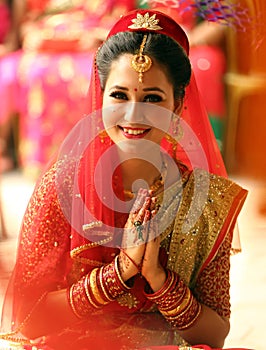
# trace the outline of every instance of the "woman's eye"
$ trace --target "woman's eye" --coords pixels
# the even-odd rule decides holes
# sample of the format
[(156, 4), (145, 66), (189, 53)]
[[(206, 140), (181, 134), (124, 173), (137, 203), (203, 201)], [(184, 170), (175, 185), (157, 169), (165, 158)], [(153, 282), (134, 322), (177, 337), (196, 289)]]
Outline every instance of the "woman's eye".
[(118, 91), (113, 91), (112, 93), (111, 91), (110, 97), (120, 100), (126, 100), (128, 99), (126, 94), (122, 92)]
[(153, 103), (160, 102), (162, 101), (162, 97), (158, 95), (154, 94), (149, 95), (145, 96), (144, 101), (145, 102)]

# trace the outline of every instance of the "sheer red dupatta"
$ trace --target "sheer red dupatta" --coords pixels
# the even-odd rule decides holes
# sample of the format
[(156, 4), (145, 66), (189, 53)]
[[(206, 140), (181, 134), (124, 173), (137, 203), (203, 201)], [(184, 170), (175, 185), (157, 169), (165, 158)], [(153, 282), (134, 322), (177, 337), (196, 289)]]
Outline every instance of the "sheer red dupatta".
[[(116, 192), (122, 196), (123, 191), (121, 177), (119, 170), (113, 174), (112, 181), (107, 181), (107, 176), (113, 169), (112, 162), (116, 161), (116, 153), (112, 152), (112, 157), (103, 162), (103, 156), (113, 145), (109, 138), (105, 135), (101, 116), (102, 94), (96, 64), (94, 64), (88, 96), (88, 106), (86, 114), (72, 131), (66, 139), (60, 150), (56, 169), (53, 179), (53, 186), (52, 190), (56, 195), (52, 199), (58, 198), (60, 204), (61, 218), (65, 226), (65, 236), (60, 247), (60, 255), (56, 249), (51, 249), (46, 257), (47, 266), (52, 267), (52, 262), (64, 259), (65, 265), (69, 265), (78, 258), (83, 258), (90, 262), (88, 269), (112, 260), (119, 244), (120, 237), (124, 216), (121, 216), (121, 225), (117, 225), (117, 218), (119, 214), (112, 210), (113, 188), (117, 185)], [(202, 160), (197, 157), (199, 146), (206, 170), (219, 175), (226, 175), (222, 159), (205, 110), (201, 102), (193, 75), (191, 81), (186, 90), (182, 125), (189, 135), (185, 140), (175, 140), (175, 135), (169, 131), (171, 138), (163, 141), (163, 147), (169, 154), (185, 163), (188, 167), (201, 166)], [(121, 31), (139, 31), (139, 29), (130, 29), (133, 20), (139, 15), (145, 16), (147, 12), (150, 17), (154, 15), (162, 29), (157, 32), (170, 36), (183, 47), (188, 54), (189, 50), (187, 37), (181, 27), (169, 17), (156, 11), (136, 10), (124, 16), (116, 23), (110, 33), (109, 37)], [(66, 266), (64, 272), (60, 278), (61, 285), (65, 285), (70, 266)], [(45, 286), (50, 284), (54, 285), (52, 272), (46, 281), (40, 281)], [(40, 260), (35, 268), (37, 281), (37, 270), (45, 269)], [(50, 225), (51, 232), (56, 232), (56, 221)], [(108, 198), (111, 202), (108, 207), (103, 199)], [(63, 253), (68, 254), (69, 249), (72, 260)], [(8, 293), (11, 301), (12, 297), (11, 288)], [(146, 28), (142, 28), (143, 33), (150, 30)], [(94, 245), (86, 246), (91, 243), (98, 243)], [(176, 141), (173, 148), (172, 140)], [(95, 171), (96, 167), (98, 171), (95, 177)], [(13, 315), (11, 310), (11, 320)]]
[[(194, 167), (202, 167), (212, 173), (219, 175), (226, 176), (226, 172), (222, 158), (214, 135), (205, 109), (199, 95), (194, 75), (192, 74), (191, 81), (186, 90), (183, 112), (180, 119), (181, 129), (183, 126), (185, 133), (185, 137), (175, 140), (176, 136), (169, 130), (170, 138), (165, 138), (162, 143), (162, 147), (174, 158), (186, 164), (190, 170)], [(88, 139), (93, 140), (82, 157), (81, 165), (83, 170), (79, 174), (79, 189), (85, 205), (85, 212), (89, 207), (89, 212), (94, 214), (94, 219), (91, 221), (102, 221), (113, 228), (115, 213), (106, 208), (101, 199), (104, 195), (97, 195), (92, 191), (95, 183), (95, 168), (103, 154), (113, 145), (106, 134), (103, 138), (104, 132), (104, 128), (101, 117), (102, 95), (99, 78), (96, 63), (94, 59), (94, 68), (89, 89), (85, 121), (86, 127), (80, 126), (80, 134), (74, 137), (76, 142), (88, 143)], [(114, 25), (109, 34), (107, 39), (118, 32), (129, 31), (141, 31), (146, 32), (150, 29), (131, 29), (132, 21), (139, 15), (144, 16), (148, 13), (150, 17), (155, 16), (155, 18), (162, 29), (155, 32), (170, 36), (183, 47), (187, 54), (189, 54), (189, 44), (185, 33), (179, 25), (170, 17), (157, 11), (143, 10), (133, 10), (123, 17)], [(112, 171), (111, 165), (106, 162), (102, 167), (102, 172), (97, 173), (97, 181), (102, 181), (99, 187), (105, 189), (112, 186), (121, 186), (122, 181), (119, 180), (119, 174), (116, 174), (116, 184), (104, 184), (107, 172)], [(84, 243), (84, 233), (72, 239), (71, 245), (73, 249)], [(65, 146), (64, 155), (74, 151)], [(70, 140), (69, 147), (73, 147)], [(122, 187), (115, 192), (122, 191)], [(89, 222), (88, 217), (84, 222)], [(96, 199), (97, 206), (94, 205)], [(110, 196), (114, 193), (111, 191)]]

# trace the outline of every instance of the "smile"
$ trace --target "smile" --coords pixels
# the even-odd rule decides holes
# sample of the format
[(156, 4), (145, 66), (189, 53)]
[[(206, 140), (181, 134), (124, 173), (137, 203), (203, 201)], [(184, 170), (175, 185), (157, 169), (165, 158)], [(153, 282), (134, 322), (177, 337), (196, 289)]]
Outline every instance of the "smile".
[(145, 136), (149, 131), (151, 129), (137, 128), (127, 127), (123, 127), (119, 126), (119, 127), (122, 131), (124, 136), (128, 138), (141, 138)]
[(127, 128), (123, 128), (123, 132), (128, 134), (131, 135), (139, 135), (143, 134), (148, 130), (146, 129), (135, 129)]

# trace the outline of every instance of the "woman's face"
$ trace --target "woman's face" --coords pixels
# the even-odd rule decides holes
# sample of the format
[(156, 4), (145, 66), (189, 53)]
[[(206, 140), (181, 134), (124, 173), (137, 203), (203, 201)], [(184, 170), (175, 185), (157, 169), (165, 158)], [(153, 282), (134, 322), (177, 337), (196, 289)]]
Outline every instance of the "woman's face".
[(128, 146), (133, 148), (137, 140), (150, 141), (158, 145), (169, 127), (171, 120), (172, 113), (178, 106), (174, 98), (174, 91), (172, 83), (170, 82), (161, 66), (153, 60), (152, 66), (148, 71), (143, 73), (143, 82), (139, 83), (139, 75), (131, 66), (132, 54), (123, 54), (117, 60), (112, 63), (110, 71), (103, 94), (103, 121), (107, 132), (112, 140), (117, 144), (121, 143), (124, 147)]

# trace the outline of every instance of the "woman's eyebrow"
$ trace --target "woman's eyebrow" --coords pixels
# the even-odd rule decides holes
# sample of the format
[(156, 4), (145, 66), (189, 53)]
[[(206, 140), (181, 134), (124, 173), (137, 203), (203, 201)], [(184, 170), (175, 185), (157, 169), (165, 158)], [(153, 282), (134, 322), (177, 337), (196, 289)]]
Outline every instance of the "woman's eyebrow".
[(161, 92), (165, 94), (165, 92), (161, 89), (158, 87), (146, 87), (148, 88), (143, 88), (143, 91), (157, 91)]
[(109, 90), (114, 89), (116, 89), (128, 91), (129, 89), (126, 87), (121, 86), (117, 85), (113, 85), (115, 86), (111, 86)]

